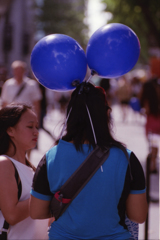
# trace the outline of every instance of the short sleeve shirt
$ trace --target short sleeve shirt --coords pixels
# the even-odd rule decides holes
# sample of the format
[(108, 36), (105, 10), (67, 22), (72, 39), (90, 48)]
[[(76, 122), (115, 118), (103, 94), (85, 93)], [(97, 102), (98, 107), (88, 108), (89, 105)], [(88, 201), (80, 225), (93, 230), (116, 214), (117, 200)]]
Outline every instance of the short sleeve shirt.
[[(4, 84), (2, 88), (2, 92), (1, 96), (2, 102), (6, 102), (8, 104), (12, 103), (13, 101), (19, 103), (31, 104), (31, 105), (35, 102), (33, 101), (38, 101), (42, 99), (42, 95), (38, 84), (36, 81), (26, 77), (24, 77), (23, 82), (19, 85), (18, 85), (16, 80), (13, 78), (7, 80)], [(16, 95), (19, 90), (24, 82), (26, 83), (25, 87), (24, 88), (20, 94), (15, 98)]]
[[(145, 179), (142, 167), (139, 161), (133, 152), (127, 150), (130, 157), (130, 168), (129, 163), (123, 151), (114, 147), (110, 149), (109, 156), (102, 166), (97, 171), (91, 179), (69, 206), (60, 218), (52, 224), (50, 231), (50, 236), (58, 239), (60, 234), (68, 239), (74, 236), (83, 239), (87, 239), (88, 235), (92, 239), (113, 239), (120, 235), (124, 239), (129, 238), (129, 233), (125, 226), (125, 203), (129, 194), (139, 194), (145, 192)], [(50, 201), (52, 197), (85, 159), (88, 155), (90, 151), (87, 144), (83, 144), (83, 152), (77, 152), (73, 144), (60, 140), (59, 144), (48, 151), (39, 164), (34, 177), (31, 194), (38, 199)]]

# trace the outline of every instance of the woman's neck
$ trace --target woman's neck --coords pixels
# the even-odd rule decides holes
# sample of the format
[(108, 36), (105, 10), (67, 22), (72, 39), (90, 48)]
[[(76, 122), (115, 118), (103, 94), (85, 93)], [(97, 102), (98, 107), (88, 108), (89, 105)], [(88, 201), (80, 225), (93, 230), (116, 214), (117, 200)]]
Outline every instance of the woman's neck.
[(26, 165), (26, 153), (23, 151), (15, 151), (15, 150), (11, 148), (6, 152), (6, 156), (7, 155), (12, 158), (18, 161), (18, 162), (22, 162), (21, 163)]

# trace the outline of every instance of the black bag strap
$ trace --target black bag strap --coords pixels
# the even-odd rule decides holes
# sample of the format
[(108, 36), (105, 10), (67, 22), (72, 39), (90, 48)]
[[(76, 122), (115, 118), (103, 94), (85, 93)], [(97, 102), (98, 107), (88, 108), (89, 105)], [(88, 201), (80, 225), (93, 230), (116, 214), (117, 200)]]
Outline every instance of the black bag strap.
[[(9, 227), (9, 224), (5, 219), (4, 222), (2, 229), (2, 233), (0, 235), (0, 240), (7, 240), (7, 235)], [(15, 169), (15, 176), (18, 188), (18, 199), (19, 201), (22, 191), (22, 184), (20, 180), (19, 182), (19, 175), (17, 170), (14, 164), (13, 165)]]
[(18, 187), (18, 199), (19, 201), (22, 191), (22, 184), (20, 179), (19, 176), (18, 172), (14, 164), (13, 163), (15, 170), (15, 176)]
[(21, 86), (16, 94), (13, 99), (12, 102), (19, 96), (25, 87), (26, 86), (26, 82), (24, 82)]
[(88, 156), (85, 160), (80, 166), (71, 176), (60, 189), (60, 192), (65, 195), (66, 198), (72, 198), (80, 192), (83, 188), (105, 161), (107, 158), (109, 154), (109, 148), (106, 148), (103, 152), (97, 145), (95, 148)]
[[(73, 200), (79, 193), (97, 171), (107, 159), (109, 155), (109, 148), (106, 148), (102, 151), (97, 145), (94, 150), (93, 150), (79, 167), (64, 184), (60, 189), (58, 192), (56, 192), (51, 202), (51, 213), (55, 218), (57, 220), (67, 208), (69, 205)], [(57, 201), (62, 205), (63, 203), (63, 207), (59, 210), (59, 206), (57, 205)]]

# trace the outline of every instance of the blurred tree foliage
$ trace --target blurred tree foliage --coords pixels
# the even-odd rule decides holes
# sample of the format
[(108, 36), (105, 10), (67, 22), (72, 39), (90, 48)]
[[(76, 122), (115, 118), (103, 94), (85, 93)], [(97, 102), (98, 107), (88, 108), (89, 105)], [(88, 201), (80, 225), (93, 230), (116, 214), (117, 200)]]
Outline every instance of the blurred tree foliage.
[(74, 1), (70, 0), (37, 0), (36, 9), (37, 22), (36, 25), (37, 30), (41, 30), (42, 31), (47, 35), (56, 33), (65, 34), (73, 38), (83, 47), (85, 47), (87, 40), (88, 28), (83, 21), (85, 16), (85, 0), (78, 0)]
[(147, 62), (149, 55), (149, 49), (153, 48), (157, 48), (160, 47), (160, 1), (158, 0), (103, 0), (101, 1), (107, 4), (106, 11), (112, 13), (113, 15), (112, 19), (107, 23), (121, 23), (126, 25), (130, 27), (137, 35), (139, 39), (141, 44), (141, 48), (140, 61), (145, 62)]

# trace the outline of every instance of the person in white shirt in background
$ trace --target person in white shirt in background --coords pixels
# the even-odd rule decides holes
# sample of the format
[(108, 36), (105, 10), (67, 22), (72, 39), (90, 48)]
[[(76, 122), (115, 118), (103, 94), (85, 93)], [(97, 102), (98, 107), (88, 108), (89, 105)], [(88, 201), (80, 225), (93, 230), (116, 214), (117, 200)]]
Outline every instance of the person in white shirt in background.
[(25, 62), (21, 61), (17, 60), (19, 61), (14, 61), (11, 66), (13, 73), (13, 78), (8, 79), (3, 85), (2, 88), (1, 98), (2, 100), (2, 107), (3, 107), (13, 102), (18, 103), (22, 103), (32, 105), (38, 117), (38, 121), (40, 118), (40, 100), (42, 99), (42, 95), (40, 90), (39, 87), (38, 82), (36, 82), (36, 80), (31, 79), (26, 76), (26, 70), (27, 66)]

